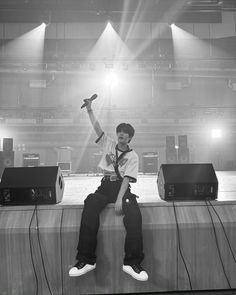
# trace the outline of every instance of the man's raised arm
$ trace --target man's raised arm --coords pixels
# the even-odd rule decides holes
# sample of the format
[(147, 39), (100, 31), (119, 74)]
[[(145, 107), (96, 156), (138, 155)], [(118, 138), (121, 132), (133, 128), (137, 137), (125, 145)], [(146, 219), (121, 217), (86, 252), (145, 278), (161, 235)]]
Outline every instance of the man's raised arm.
[(93, 101), (88, 101), (87, 105), (86, 106), (89, 117), (93, 127), (98, 137), (100, 137), (102, 135), (103, 131), (101, 128), (101, 127), (94, 114), (91, 106), (92, 102)]

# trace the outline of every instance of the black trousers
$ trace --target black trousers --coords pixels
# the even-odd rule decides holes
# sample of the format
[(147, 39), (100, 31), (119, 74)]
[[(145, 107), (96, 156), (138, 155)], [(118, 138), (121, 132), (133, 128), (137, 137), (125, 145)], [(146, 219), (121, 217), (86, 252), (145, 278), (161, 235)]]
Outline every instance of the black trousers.
[[(102, 179), (101, 184), (93, 194), (88, 195), (84, 202), (84, 207), (81, 220), (79, 242), (77, 248), (78, 251), (75, 259), (84, 261), (85, 263), (94, 264), (96, 260), (97, 233), (99, 228), (99, 216), (101, 211), (105, 208), (108, 203), (115, 203), (121, 185), (121, 181), (111, 181)], [(128, 188), (123, 198), (122, 207), (124, 215), (123, 220), (124, 226), (126, 230), (125, 244), (124, 247), (125, 252), (124, 263), (130, 265), (140, 263), (144, 259), (142, 233), (142, 217), (135, 195), (130, 192), (130, 188)]]

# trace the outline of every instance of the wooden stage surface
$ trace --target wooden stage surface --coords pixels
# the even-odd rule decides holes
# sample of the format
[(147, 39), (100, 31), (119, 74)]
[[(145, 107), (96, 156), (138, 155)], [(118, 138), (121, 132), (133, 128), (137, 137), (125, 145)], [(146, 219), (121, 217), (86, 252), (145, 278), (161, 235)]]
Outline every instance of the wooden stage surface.
[(100, 215), (100, 227), (98, 235), (97, 260), (97, 266), (95, 270), (79, 278), (69, 278), (68, 272), (75, 262), (76, 248), (79, 236), (79, 229), (84, 200), (88, 194), (94, 191), (100, 183), (101, 176), (85, 175), (72, 175), (65, 178), (65, 190), (62, 202), (55, 205), (25, 206), (0, 206), (0, 295), (51, 295), (108, 294), (183, 291), (196, 290), (215, 290), (236, 288), (236, 172), (226, 172), (216, 172), (219, 183), (218, 200), (214, 201), (208, 206), (204, 201), (178, 202), (166, 202), (160, 199), (158, 195), (156, 175), (139, 175), (137, 184), (132, 184), (132, 191), (138, 195), (143, 219), (143, 232), (145, 257), (143, 264), (149, 275), (149, 280), (145, 282), (137, 282), (122, 271), (122, 264), (124, 252), (124, 239), (125, 235), (122, 216), (115, 216), (114, 204), (109, 204)]
[[(88, 175), (73, 175), (65, 177), (65, 187), (64, 196), (61, 205), (78, 205), (83, 204), (84, 200), (89, 193), (94, 192), (99, 185), (101, 180), (102, 176)], [(139, 196), (138, 201), (140, 204), (145, 203), (166, 203), (159, 196), (157, 186), (157, 175), (147, 174), (139, 174), (137, 183), (131, 184), (131, 191)], [(220, 201), (236, 201), (236, 171), (216, 171), (217, 178), (219, 183), (218, 196), (217, 200)]]

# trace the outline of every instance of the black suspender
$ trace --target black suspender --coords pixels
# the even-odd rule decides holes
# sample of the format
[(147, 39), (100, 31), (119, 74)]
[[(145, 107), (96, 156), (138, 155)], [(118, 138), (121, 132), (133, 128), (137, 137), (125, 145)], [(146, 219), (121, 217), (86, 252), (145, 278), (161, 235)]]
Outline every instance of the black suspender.
[(128, 150), (127, 151), (123, 151), (118, 158), (118, 146), (117, 144), (115, 148), (116, 152), (116, 161), (114, 165), (114, 169), (117, 176), (119, 180), (122, 180), (122, 178), (119, 172), (118, 165), (119, 167), (119, 161), (123, 158), (125, 154), (133, 150), (128, 148)]

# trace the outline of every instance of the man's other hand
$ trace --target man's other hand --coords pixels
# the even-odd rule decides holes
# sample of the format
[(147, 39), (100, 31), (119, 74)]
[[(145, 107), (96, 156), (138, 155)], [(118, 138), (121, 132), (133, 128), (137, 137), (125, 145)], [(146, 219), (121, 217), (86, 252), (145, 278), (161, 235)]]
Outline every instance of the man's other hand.
[(122, 199), (120, 200), (121, 199), (117, 199), (117, 201), (115, 203), (115, 212), (119, 215), (123, 214), (122, 209)]

